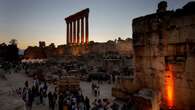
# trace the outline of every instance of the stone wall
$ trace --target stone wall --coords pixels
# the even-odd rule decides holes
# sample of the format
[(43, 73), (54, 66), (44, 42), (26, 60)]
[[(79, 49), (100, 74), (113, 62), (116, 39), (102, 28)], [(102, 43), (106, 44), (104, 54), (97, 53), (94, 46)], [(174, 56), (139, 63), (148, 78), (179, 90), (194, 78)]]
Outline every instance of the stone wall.
[(127, 39), (125, 40), (118, 40), (116, 44), (116, 48), (118, 52), (122, 55), (129, 56), (133, 55), (133, 48), (132, 43), (132, 39)]
[[(161, 91), (162, 97), (162, 108), (170, 107), (178, 109), (193, 109), (195, 106), (195, 89), (195, 70), (193, 66), (195, 63), (195, 53), (194, 49), (195, 47), (195, 10), (194, 12), (195, 3), (191, 2), (182, 8), (175, 11), (168, 11), (156, 13), (142, 17), (137, 18), (133, 20), (133, 43), (135, 55), (134, 59), (135, 69), (135, 82), (139, 83), (141, 87), (146, 88), (150, 88), (156, 91)], [(173, 75), (173, 92), (171, 98), (173, 105), (169, 105), (167, 101), (167, 91), (166, 87), (170, 85), (166, 82), (171, 76), (167, 72), (168, 65), (172, 66), (171, 74)]]

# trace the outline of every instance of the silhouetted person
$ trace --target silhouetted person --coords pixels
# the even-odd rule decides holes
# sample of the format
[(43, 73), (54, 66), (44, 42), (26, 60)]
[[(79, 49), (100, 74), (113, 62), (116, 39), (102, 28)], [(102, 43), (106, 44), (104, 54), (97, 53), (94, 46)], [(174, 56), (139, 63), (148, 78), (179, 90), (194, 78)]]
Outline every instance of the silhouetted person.
[(43, 99), (44, 95), (43, 88), (40, 88), (40, 104), (43, 104)]
[(55, 108), (57, 97), (57, 95), (55, 91), (52, 95), (53, 97), (52, 103), (51, 107), (52, 105), (52, 110), (56, 109)]
[(94, 88), (95, 97), (97, 97), (98, 93), (97, 87)]
[(88, 97), (86, 95), (85, 100), (86, 110), (89, 110), (90, 108), (90, 101)]
[(48, 86), (47, 87), (47, 82), (45, 80), (44, 84), (43, 89), (46, 93), (47, 92)]
[(60, 93), (58, 102), (59, 110), (63, 110), (63, 107), (64, 97), (62, 93)]
[(49, 92), (48, 95), (49, 105), (49, 109), (51, 110), (52, 108), (52, 106), (53, 96), (51, 92)]
[(25, 87), (28, 88), (29, 84), (28, 85), (28, 81), (25, 81)]
[(112, 74), (112, 82), (115, 83), (115, 79), (116, 81), (115, 77), (115, 76), (116, 75)]
[(119, 105), (115, 103), (111, 106), (112, 110), (119, 110)]
[(25, 104), (25, 109), (27, 110), (28, 106), (28, 89), (24, 87), (23, 90), (22, 94), (22, 98)]
[(35, 86), (32, 86), (32, 91), (33, 97), (36, 97), (36, 90)]
[(33, 97), (32, 91), (29, 89), (28, 92), (28, 109), (26, 110), (31, 110), (32, 109)]

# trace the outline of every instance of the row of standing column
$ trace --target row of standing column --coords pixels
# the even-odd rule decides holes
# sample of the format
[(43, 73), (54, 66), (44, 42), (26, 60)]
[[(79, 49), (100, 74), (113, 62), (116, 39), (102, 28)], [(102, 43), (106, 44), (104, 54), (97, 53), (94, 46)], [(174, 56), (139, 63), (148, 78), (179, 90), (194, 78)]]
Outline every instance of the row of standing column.
[[(86, 16), (84, 17), (82, 17), (78, 19), (68, 22), (67, 23), (67, 44), (80, 44), (81, 42), (82, 46), (85, 42), (86, 44), (88, 43), (88, 16)], [(85, 17), (85, 41), (84, 40), (84, 19)], [(80, 26), (81, 24), (81, 28), (80, 30)], [(80, 33), (81, 30), (81, 35)]]

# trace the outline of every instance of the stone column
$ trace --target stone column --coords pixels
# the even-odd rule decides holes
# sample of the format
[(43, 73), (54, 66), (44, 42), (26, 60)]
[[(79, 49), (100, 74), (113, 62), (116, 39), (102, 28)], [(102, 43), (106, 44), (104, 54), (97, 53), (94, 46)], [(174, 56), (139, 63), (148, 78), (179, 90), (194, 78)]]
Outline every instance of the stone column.
[(73, 43), (72, 30), (72, 22), (70, 22), (70, 32), (69, 32), (70, 34), (69, 39), (71, 45)]
[(80, 19), (78, 19), (77, 22), (77, 45), (79, 45), (80, 41)]
[(88, 43), (88, 35), (89, 37), (88, 32), (89, 32), (88, 27), (88, 14), (86, 17), (85, 24), (86, 22), (85, 29), (86, 32), (85, 37), (86, 37), (85, 40), (86, 46)]
[(73, 42), (75, 45), (76, 41), (76, 20), (74, 20), (73, 23), (74, 24), (73, 27), (74, 31), (73, 29)]
[(83, 46), (84, 43), (84, 17), (82, 17), (81, 20), (81, 42)]
[(69, 22), (65, 22), (67, 23), (67, 44), (71, 43), (70, 42), (69, 29), (70, 31), (69, 26)]

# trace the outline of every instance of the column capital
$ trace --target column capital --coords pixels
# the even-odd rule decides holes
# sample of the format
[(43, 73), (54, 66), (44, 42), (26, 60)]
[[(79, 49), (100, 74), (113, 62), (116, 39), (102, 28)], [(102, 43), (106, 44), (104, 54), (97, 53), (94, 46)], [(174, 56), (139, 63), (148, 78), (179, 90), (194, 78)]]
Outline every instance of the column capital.
[(87, 14), (86, 13), (85, 18), (88, 19), (89, 15)]

